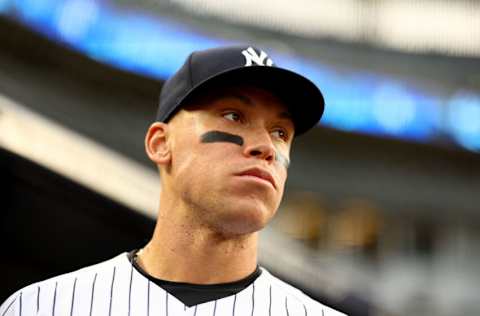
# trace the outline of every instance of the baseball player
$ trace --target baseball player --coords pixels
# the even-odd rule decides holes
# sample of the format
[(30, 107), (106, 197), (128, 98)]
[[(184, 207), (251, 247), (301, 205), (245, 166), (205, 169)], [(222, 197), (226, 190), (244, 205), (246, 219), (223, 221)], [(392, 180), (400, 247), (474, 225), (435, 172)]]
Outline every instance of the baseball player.
[(173, 316), (185, 315), (200, 316), (239, 316), (254, 315), (295, 316), (306, 315), (337, 316), (342, 314), (310, 298), (297, 289), (281, 281), (257, 264), (257, 249), (258, 233), (274, 216), (282, 197), (289, 164), (290, 149), (294, 138), (312, 128), (319, 120), (323, 112), (324, 102), (321, 92), (312, 82), (298, 74), (276, 66), (265, 52), (251, 46), (239, 47), (235, 46), (192, 52), (182, 67), (163, 85), (156, 120), (149, 128), (145, 138), (146, 155), (158, 166), (161, 182), (160, 203), (156, 228), (150, 241), (142, 248), (123, 253), (104, 262), (33, 284), (19, 290), (7, 299), (0, 308), (0, 316), (59, 315), (108, 316), (112, 315)]

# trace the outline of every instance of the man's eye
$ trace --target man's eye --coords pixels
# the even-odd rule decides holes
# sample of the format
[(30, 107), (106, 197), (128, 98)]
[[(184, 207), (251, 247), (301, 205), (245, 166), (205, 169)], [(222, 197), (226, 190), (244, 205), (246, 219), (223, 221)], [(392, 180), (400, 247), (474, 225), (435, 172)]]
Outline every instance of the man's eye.
[(288, 136), (287, 132), (282, 129), (277, 129), (271, 132), (274, 137), (284, 139), (282, 140), (286, 141), (288, 140)]
[(225, 118), (232, 121), (240, 121), (240, 115), (238, 113), (234, 112), (229, 112), (227, 113), (226, 113), (222, 116)]

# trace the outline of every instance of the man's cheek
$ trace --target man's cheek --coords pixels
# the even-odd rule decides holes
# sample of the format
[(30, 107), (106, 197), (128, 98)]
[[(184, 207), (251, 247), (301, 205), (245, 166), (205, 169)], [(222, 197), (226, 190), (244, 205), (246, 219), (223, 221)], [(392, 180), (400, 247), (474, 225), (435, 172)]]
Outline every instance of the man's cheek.
[(280, 164), (286, 169), (290, 166), (290, 162), (289, 158), (281, 153), (280, 150), (276, 149), (275, 152), (275, 160)]

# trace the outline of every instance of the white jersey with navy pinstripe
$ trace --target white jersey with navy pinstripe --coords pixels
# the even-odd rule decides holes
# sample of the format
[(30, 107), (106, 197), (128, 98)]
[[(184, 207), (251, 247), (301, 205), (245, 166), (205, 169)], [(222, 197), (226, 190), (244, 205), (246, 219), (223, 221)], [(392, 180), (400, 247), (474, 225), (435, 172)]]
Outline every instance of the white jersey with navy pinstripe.
[(235, 295), (189, 307), (138, 272), (127, 258), (127, 253), (123, 253), (107, 261), (30, 285), (18, 291), (9, 297), (0, 307), (0, 316), (113, 316), (179, 316), (183, 315), (194, 316), (267, 316), (271, 315), (278, 316), (338, 316), (345, 315), (313, 300), (297, 289), (276, 278), (263, 268), (260, 276), (249, 286)]

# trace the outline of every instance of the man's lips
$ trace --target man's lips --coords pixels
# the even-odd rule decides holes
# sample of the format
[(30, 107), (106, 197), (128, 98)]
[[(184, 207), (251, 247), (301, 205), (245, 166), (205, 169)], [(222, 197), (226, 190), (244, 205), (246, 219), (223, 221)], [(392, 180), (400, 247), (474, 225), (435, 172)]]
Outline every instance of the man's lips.
[(267, 171), (260, 168), (252, 168), (247, 170), (246, 170), (237, 174), (239, 176), (251, 176), (259, 178), (267, 181), (271, 183), (274, 188), (276, 188), (276, 184), (274, 179), (271, 174)]

